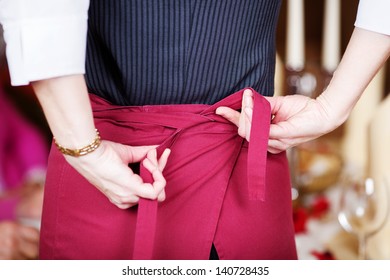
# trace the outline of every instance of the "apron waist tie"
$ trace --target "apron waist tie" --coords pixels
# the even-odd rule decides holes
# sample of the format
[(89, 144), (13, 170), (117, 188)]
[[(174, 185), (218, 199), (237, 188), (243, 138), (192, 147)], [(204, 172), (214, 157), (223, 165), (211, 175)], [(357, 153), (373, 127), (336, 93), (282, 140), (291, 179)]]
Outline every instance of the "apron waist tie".
[[(265, 187), (266, 181), (266, 166), (268, 141), (271, 118), (271, 109), (268, 101), (261, 95), (251, 89), (253, 93), (254, 103), (251, 131), (251, 138), (249, 143), (247, 161), (247, 176), (249, 199), (256, 200), (265, 201), (266, 195), (266, 191)], [(141, 198), (138, 205), (138, 209), (133, 256), (133, 259), (152, 259), (156, 228), (157, 212), (158, 202), (155, 200), (150, 200)], [(212, 118), (222, 118), (214, 113), (219, 106), (227, 106), (233, 109), (237, 110), (241, 109), (242, 97), (245, 88), (235, 93), (212, 105), (201, 113)], [(145, 182), (153, 183), (153, 179), (151, 174), (141, 164), (140, 175)], [(157, 148), (158, 156), (169, 146), (172, 141), (168, 141)], [(181, 133), (177, 133), (172, 137), (176, 137)]]

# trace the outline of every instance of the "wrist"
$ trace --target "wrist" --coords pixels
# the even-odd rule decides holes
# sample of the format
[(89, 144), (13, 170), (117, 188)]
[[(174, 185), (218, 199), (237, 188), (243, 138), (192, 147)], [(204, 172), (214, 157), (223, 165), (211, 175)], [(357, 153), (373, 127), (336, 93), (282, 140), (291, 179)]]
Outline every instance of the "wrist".
[(87, 89), (83, 75), (75, 75), (55, 78), (34, 82), (33, 87), (45, 114), (47, 120), (53, 135), (58, 143), (67, 148), (72, 149), (77, 149), (85, 146), (91, 143), (95, 136), (95, 127), (92, 114), (91, 106)]
[(325, 91), (325, 92), (316, 98), (316, 103), (317, 101), (322, 111), (325, 118), (324, 127), (327, 133), (334, 130), (346, 121), (351, 111), (344, 107), (339, 104), (334, 104)]
[(100, 146), (101, 142), (101, 140), (99, 132), (96, 128), (95, 131), (95, 136), (93, 140), (86, 145), (78, 147), (79, 148), (71, 148), (62, 146), (54, 137), (54, 142), (57, 147), (61, 153), (68, 156), (77, 157), (84, 156), (93, 152)]

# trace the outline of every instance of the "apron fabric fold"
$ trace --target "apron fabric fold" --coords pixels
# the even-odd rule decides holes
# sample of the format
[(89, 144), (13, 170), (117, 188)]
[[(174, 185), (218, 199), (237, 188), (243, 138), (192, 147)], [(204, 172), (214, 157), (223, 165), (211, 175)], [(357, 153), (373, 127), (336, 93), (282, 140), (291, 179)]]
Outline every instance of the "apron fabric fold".
[[(259, 94), (254, 92), (254, 108), (250, 143), (239, 136), (235, 125), (214, 113), (218, 106), (227, 106), (237, 110), (241, 109), (243, 89), (212, 105), (193, 104), (177, 105), (117, 106), (91, 94), (91, 100), (96, 125), (103, 139), (134, 146), (143, 145), (158, 145), (157, 151), (160, 155), (166, 147), (172, 150), (163, 175), (167, 181), (165, 202), (141, 199), (138, 205), (124, 211), (111, 204), (106, 197), (67, 164), (60, 153), (54, 147), (50, 154), (41, 237), (41, 258), (48, 259), (208, 259), (213, 243), (221, 259), (296, 259), (292, 219), (291, 190), (287, 160), (284, 152), (276, 155), (266, 153), (271, 116), (269, 103)], [(144, 181), (151, 182), (152, 178), (148, 171), (139, 164), (139, 172)]]

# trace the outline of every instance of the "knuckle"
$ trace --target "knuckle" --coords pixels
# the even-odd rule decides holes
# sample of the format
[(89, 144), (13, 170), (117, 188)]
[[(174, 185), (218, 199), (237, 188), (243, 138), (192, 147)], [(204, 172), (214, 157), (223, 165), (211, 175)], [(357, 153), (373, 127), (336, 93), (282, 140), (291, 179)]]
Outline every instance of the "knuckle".
[(132, 180), (132, 184), (137, 185), (139, 185), (143, 183), (143, 182), (142, 178), (138, 175), (136, 174), (132, 174), (132, 175), (130, 179)]
[(122, 204), (126, 202), (126, 197), (122, 196), (118, 196), (117, 200), (116, 198), (116, 202), (119, 206), (119, 204)]
[(163, 188), (166, 186), (166, 180), (164, 176), (161, 176), (161, 178), (158, 183), (162, 186), (160, 187)]
[(160, 194), (158, 198), (158, 201), (163, 202), (161, 201), (165, 201), (166, 197), (165, 193), (164, 192)]
[(120, 209), (124, 210), (130, 207), (128, 204), (116, 204), (116, 206)]
[(241, 126), (238, 128), (238, 132), (239, 136), (243, 137), (244, 139), (246, 135), (245, 132), (245, 131)]
[(129, 197), (128, 202), (131, 204), (137, 204), (139, 200), (139, 197), (134, 194), (130, 196)]
[(155, 200), (158, 198), (158, 194), (155, 192), (154, 192), (150, 195), (150, 199)]

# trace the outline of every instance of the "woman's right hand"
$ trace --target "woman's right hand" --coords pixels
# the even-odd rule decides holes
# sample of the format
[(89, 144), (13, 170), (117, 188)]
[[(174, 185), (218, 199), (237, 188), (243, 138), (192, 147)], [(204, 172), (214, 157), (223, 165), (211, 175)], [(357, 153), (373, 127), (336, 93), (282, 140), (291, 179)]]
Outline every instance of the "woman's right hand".
[(38, 258), (39, 238), (39, 231), (35, 228), (30, 227), (11, 221), (2, 221), (0, 224), (0, 260), (21, 260), (36, 259)]
[[(165, 150), (159, 159), (157, 157), (156, 146), (128, 146), (105, 140), (102, 141), (98, 149), (91, 153), (80, 157), (65, 156), (66, 160), (84, 177), (107, 197), (113, 204), (122, 209), (126, 209), (137, 204), (140, 198), (143, 198), (161, 201), (165, 200), (165, 190), (166, 182), (162, 173), (166, 165), (170, 152), (169, 148)], [(134, 162), (141, 162), (148, 171), (153, 175), (154, 183), (145, 183), (139, 175), (134, 173), (127, 165)]]
[(344, 119), (336, 117), (337, 115), (322, 97), (314, 99), (301, 95), (292, 95), (288, 96), (265, 97), (270, 102), (273, 118), (271, 122), (268, 145), (268, 151), (272, 153), (278, 153), (287, 149), (319, 137), (331, 131), (341, 124)]

